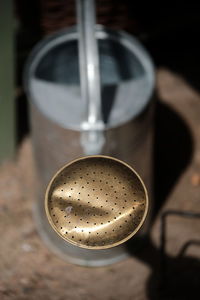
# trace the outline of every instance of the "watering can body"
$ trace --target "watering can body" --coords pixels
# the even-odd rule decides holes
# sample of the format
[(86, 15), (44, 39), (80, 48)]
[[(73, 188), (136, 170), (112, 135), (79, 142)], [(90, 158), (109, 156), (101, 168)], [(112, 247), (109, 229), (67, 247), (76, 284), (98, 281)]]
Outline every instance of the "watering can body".
[[(91, 266), (101, 266), (116, 262), (128, 256), (126, 245), (122, 245), (101, 251), (84, 249), (74, 246), (59, 238), (49, 225), (45, 216), (43, 200), (46, 187), (53, 174), (64, 164), (74, 159), (88, 154), (91, 150), (91, 146), (84, 137), (86, 133), (81, 126), (84, 108), (84, 104), (81, 100), (80, 83), (78, 65), (77, 33), (75, 27), (55, 34), (42, 41), (33, 51), (28, 60), (25, 72), (25, 86), (30, 102), (30, 114), (32, 133), (32, 140), (37, 176), (38, 181), (37, 198), (35, 205), (35, 215), (40, 234), (53, 251), (67, 260), (75, 264)], [(152, 174), (153, 127), (154, 107), (153, 95), (154, 81), (154, 72), (151, 60), (146, 52), (139, 42), (132, 37), (122, 32), (108, 30), (99, 25), (96, 29), (100, 59), (101, 88), (102, 100), (102, 115), (105, 126), (103, 132), (105, 141), (103, 146), (100, 150), (101, 154), (112, 156), (125, 161), (133, 167), (142, 177), (149, 193), (151, 205), (147, 219), (139, 234), (142, 238), (148, 232), (153, 204), (153, 200), (151, 196), (152, 188)]]

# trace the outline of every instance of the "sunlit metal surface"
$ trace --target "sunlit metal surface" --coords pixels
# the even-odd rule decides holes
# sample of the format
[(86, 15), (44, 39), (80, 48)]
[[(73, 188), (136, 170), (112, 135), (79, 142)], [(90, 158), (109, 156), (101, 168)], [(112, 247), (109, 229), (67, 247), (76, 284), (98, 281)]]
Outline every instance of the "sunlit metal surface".
[(66, 241), (83, 248), (92, 249), (102, 249), (114, 247), (124, 242), (134, 235), (142, 225), (145, 219), (148, 208), (148, 198), (146, 189), (140, 177), (132, 168), (122, 161), (106, 156), (88, 156), (74, 161), (65, 166), (57, 172), (49, 184), (46, 192), (45, 203), (46, 214), (50, 223), (56, 232)]

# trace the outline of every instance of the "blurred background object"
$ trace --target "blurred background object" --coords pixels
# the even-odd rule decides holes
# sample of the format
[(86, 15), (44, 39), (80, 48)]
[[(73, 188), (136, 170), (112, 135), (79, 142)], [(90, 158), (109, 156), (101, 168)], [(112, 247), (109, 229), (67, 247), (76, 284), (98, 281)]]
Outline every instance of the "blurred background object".
[(14, 83), (14, 66), (15, 68), (14, 59), (14, 31), (13, 8), (12, 1), (1, 1), (0, 8), (0, 72), (0, 163), (6, 159), (12, 158), (15, 152), (16, 141), (15, 120), (16, 119), (15, 112), (15, 103), (14, 98), (15, 94)]

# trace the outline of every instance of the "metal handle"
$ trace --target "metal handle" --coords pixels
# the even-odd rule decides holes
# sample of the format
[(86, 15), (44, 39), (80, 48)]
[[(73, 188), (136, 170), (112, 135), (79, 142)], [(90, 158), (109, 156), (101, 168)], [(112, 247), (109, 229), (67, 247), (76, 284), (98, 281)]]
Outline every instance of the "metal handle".
[(91, 154), (97, 154), (101, 153), (102, 148), (104, 144), (105, 140), (103, 132), (105, 126), (102, 120), (101, 105), (101, 87), (100, 82), (99, 59), (97, 43), (95, 36), (95, 26), (96, 22), (95, 11), (95, 4), (94, 0), (76, 0), (77, 12), (77, 20), (79, 39), (79, 65), (80, 73), (81, 91), (81, 95), (85, 104), (84, 119), (82, 123), (82, 127), (83, 131), (81, 137), (81, 143), (84, 149), (86, 155)]

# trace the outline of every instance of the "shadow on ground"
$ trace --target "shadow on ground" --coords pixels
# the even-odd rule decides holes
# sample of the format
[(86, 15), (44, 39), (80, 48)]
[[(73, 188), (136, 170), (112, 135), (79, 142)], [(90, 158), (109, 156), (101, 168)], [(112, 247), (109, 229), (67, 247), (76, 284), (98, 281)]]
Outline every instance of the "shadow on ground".
[(177, 181), (190, 162), (193, 154), (193, 141), (192, 134), (190, 130), (185, 122), (180, 115), (167, 105), (157, 100), (155, 118), (155, 133), (154, 156), (154, 191), (155, 207), (154, 211), (155, 215), (156, 215), (175, 185)]
[[(161, 267), (160, 254), (160, 250), (154, 246), (150, 239), (146, 239), (145, 243), (141, 249), (134, 254), (135, 258), (136, 257), (149, 266), (151, 270), (151, 273), (146, 283), (146, 292), (148, 299), (153, 300), (183, 300), (196, 299), (199, 292), (199, 286), (200, 282), (199, 278), (200, 270), (200, 260), (198, 259), (187, 256), (179, 256), (177, 257), (165, 256), (166, 269), (164, 271)], [(138, 240), (135, 240), (136, 245)]]
[[(193, 154), (193, 140), (192, 135), (187, 125), (179, 115), (166, 104), (157, 101), (156, 107), (155, 126), (154, 170), (154, 180), (155, 184), (154, 189), (155, 208), (152, 223), (157, 214), (164, 204), (167, 198), (181, 175), (190, 162)], [(194, 258), (183, 256), (175, 257), (165, 256), (164, 259), (167, 267), (165, 271), (162, 267), (160, 249), (155, 247), (148, 236), (145, 240), (141, 240), (138, 235), (137, 240), (134, 236), (127, 244), (128, 251), (133, 255), (148, 265), (151, 269), (151, 274), (147, 280), (146, 287), (148, 297), (153, 300), (160, 299), (164, 300), (175, 299), (195, 299), (199, 289), (200, 261)], [(142, 247), (137, 249), (142, 242)]]

